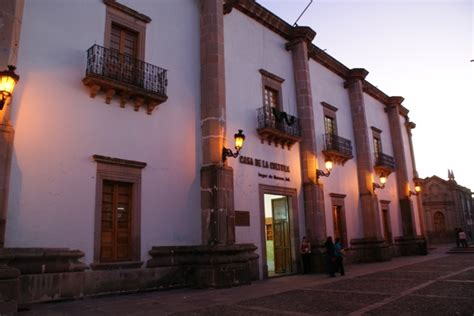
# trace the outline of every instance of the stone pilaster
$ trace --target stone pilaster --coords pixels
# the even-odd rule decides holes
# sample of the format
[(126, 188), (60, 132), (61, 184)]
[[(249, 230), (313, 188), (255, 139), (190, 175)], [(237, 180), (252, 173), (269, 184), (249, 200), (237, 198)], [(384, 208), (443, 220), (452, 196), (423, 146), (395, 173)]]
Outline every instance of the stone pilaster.
[(306, 231), (305, 235), (316, 245), (324, 241), (326, 237), (326, 230), (324, 204), (324, 194), (322, 184), (318, 184), (316, 180), (316, 170), (318, 167), (315, 128), (311, 83), (308, 58), (308, 47), (316, 33), (308, 27), (297, 27), (293, 29), (293, 38), (287, 45), (287, 49), (291, 51), (294, 71), (297, 107), (297, 111), (301, 126), (300, 156), (303, 187)]
[[(24, 0), (3, 0), (0, 9), (0, 70), (5, 70), (8, 65), (16, 65), (16, 60), (18, 52), (21, 27), (21, 20), (23, 12)], [(0, 247), (4, 247), (5, 234), (5, 230), (7, 214), (9, 183), (11, 163), (11, 156), (13, 147), (14, 129), (10, 121), (11, 103), (11, 98), (0, 112)]]
[(201, 120), (203, 165), (201, 169), (201, 199), (202, 221), (202, 244), (233, 244), (235, 240), (234, 210), (233, 203), (233, 169), (222, 164), (222, 151), (225, 144), (226, 113), (225, 94), (224, 43), (223, 0), (201, 0), (200, 23), (201, 82)]
[(387, 108), (392, 142), (396, 167), (396, 175), (398, 194), (402, 223), (402, 227), (403, 237), (416, 237), (416, 231), (413, 218), (413, 207), (411, 199), (409, 197), (409, 192), (410, 188), (408, 176), (408, 170), (402, 134), (402, 129), (400, 119), (400, 106), (404, 99), (401, 97), (390, 97)]
[(364, 238), (377, 240), (382, 239), (382, 233), (380, 224), (378, 200), (373, 191), (372, 185), (374, 180), (373, 155), (370, 149), (370, 140), (366, 116), (365, 105), (363, 90), (363, 81), (368, 73), (365, 69), (352, 69), (349, 74), (346, 84), (349, 95), (356, 149), (357, 173), (363, 224)]
[[(407, 118), (406, 124), (405, 124), (408, 136), (409, 144), (410, 155), (412, 163), (413, 173), (414, 178), (417, 180), (419, 185), (421, 185), (419, 178), (418, 172), (417, 171), (415, 158), (413, 145), (412, 134), (412, 130), (416, 127), (415, 123), (410, 121), (408, 117)], [(417, 206), (420, 225), (421, 235), (426, 236), (424, 218), (424, 211), (421, 199), (421, 194), (416, 195), (416, 200)], [(414, 183), (415, 185), (418, 183)]]

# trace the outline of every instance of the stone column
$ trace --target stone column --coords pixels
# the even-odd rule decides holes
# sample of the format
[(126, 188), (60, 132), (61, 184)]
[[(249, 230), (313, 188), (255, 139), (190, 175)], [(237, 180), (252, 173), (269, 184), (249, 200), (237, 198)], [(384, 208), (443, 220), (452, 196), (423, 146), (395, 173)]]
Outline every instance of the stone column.
[(373, 190), (374, 172), (373, 154), (370, 149), (370, 143), (369, 130), (367, 122), (363, 88), (363, 81), (368, 74), (368, 70), (357, 68), (349, 72), (345, 86), (348, 90), (350, 104), (352, 117), (357, 167), (357, 174), (363, 230), (363, 238), (351, 240), (351, 245), (354, 250), (354, 261), (365, 262), (384, 260), (390, 259), (388, 248), (384, 244), (380, 221), (380, 215), (378, 199)]
[(316, 169), (318, 168), (315, 127), (310, 73), (309, 74), (308, 47), (316, 34), (310, 27), (297, 27), (293, 29), (292, 39), (286, 46), (288, 50), (291, 50), (294, 71), (297, 107), (297, 111), (301, 126), (301, 131), (300, 154), (303, 188), (306, 234), (307, 238), (315, 245), (321, 244), (325, 240), (327, 232), (326, 231), (323, 185), (318, 183), (316, 177)]
[(403, 237), (415, 237), (416, 233), (415, 224), (413, 218), (413, 207), (411, 199), (409, 197), (409, 192), (410, 188), (408, 176), (408, 168), (405, 153), (405, 151), (402, 134), (402, 129), (400, 119), (400, 106), (404, 99), (401, 97), (390, 97), (387, 108), (392, 142), (396, 167), (396, 176), (402, 223), (402, 227)]
[[(24, 0), (3, 0), (0, 9), (0, 70), (6, 70), (8, 65), (16, 65), (16, 60), (18, 51), (21, 27), (21, 20), (23, 12)], [(0, 112), (0, 247), (4, 247), (5, 237), (5, 230), (7, 214), (8, 197), (10, 173), (14, 134), (14, 129), (10, 121), (11, 103), (11, 98)]]
[[(410, 180), (408, 176), (408, 167), (405, 152), (402, 130), (402, 123), (400, 119), (400, 115), (402, 108), (403, 97), (395, 96), (389, 98), (387, 108), (392, 142), (396, 167), (397, 188), (402, 222), (402, 236), (395, 238), (395, 243), (401, 255), (413, 255), (417, 254), (422, 255), (427, 255), (427, 247), (425, 238), (422, 236), (416, 237), (416, 228), (414, 218), (414, 210), (413, 203), (409, 196), (410, 186)], [(414, 174), (416, 174), (413, 151), (412, 153), (411, 137), (409, 135), (410, 148)], [(408, 119), (405, 113), (406, 120)]]
[(201, 0), (200, 17), (201, 102), (202, 159), (203, 163), (201, 170), (201, 199), (202, 221), (202, 243), (211, 245), (218, 244), (233, 244), (235, 240), (235, 225), (233, 195), (233, 170), (222, 162), (222, 151), (225, 144), (226, 113), (225, 94), (224, 43), (223, 0)]
[[(408, 117), (407, 118), (406, 124), (405, 124), (408, 136), (409, 144), (410, 155), (412, 163), (413, 173), (414, 178), (418, 181), (420, 181), (416, 166), (413, 144), (412, 135), (412, 130), (416, 127), (415, 123), (410, 121)], [(421, 193), (419, 193), (416, 197), (416, 201), (418, 209), (421, 233), (421, 235), (426, 236), (424, 220), (424, 211), (421, 199)], [(418, 184), (421, 185), (421, 183)]]

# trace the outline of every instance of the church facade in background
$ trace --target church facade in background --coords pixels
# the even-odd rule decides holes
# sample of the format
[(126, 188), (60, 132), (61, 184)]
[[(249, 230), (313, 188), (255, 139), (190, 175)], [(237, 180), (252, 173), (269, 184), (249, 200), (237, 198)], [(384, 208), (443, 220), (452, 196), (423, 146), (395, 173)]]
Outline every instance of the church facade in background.
[(453, 171), (448, 171), (448, 181), (436, 176), (428, 177), (422, 180), (422, 200), (424, 212), (424, 219), (427, 239), (433, 243), (455, 243), (458, 230), (463, 230), (467, 236), (468, 240), (472, 240), (474, 236), (474, 218), (473, 193), (470, 189), (459, 185), (455, 180)]
[(11, 280), (22, 285), (16, 300), (23, 303), (145, 289), (189, 285), (216, 287), (238, 285), (256, 279), (297, 273), (300, 268), (299, 243), (304, 235), (312, 243), (312, 271), (322, 271), (323, 253), (319, 250), (328, 236), (340, 237), (352, 262), (391, 260), (392, 256), (424, 254), (426, 250), (421, 200), (415, 189), (420, 181), (416, 170), (411, 135), (414, 126), (400, 96), (389, 96), (366, 80), (369, 71), (361, 68), (350, 69), (314, 44), (316, 32), (309, 27), (292, 26), (254, 1), (216, 0), (157, 1), (115, 0), (73, 1), (64, 4), (47, 0), (8, 1), (2, 9), (5, 22), (0, 67), (13, 63), (20, 78), (13, 95), (0, 114), (1, 121), (0, 194), (2, 258), (6, 268), (20, 271)]

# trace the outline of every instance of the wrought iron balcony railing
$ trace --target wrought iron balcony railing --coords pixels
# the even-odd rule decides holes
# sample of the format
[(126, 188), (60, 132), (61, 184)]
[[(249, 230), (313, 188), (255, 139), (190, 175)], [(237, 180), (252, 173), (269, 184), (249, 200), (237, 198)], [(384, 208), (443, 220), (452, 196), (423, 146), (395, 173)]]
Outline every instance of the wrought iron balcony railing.
[(167, 70), (140, 60), (126, 54), (122, 54), (115, 50), (102, 47), (98, 45), (94, 45), (87, 50), (87, 61), (86, 76), (91, 74), (101, 76), (137, 87), (147, 91), (163, 95), (166, 95), (167, 79)]
[(299, 120), (297, 117), (290, 115), (285, 112), (279, 112), (276, 108), (268, 106), (263, 106), (257, 110), (258, 124), (258, 128), (266, 128), (268, 127), (273, 128), (290, 135), (298, 137), (300, 136), (300, 125)]
[(378, 168), (382, 168), (392, 170), (392, 171), (395, 170), (395, 165), (394, 158), (390, 156), (383, 153), (375, 153), (375, 167)]
[(352, 148), (351, 141), (337, 135), (329, 133), (327, 133), (323, 135), (324, 143), (324, 150), (329, 151), (334, 151), (339, 153), (345, 156), (349, 156), (352, 157)]
[(258, 128), (257, 130), (263, 141), (266, 140), (270, 143), (281, 144), (282, 148), (286, 145), (289, 148), (295, 143), (299, 141), (301, 132), (299, 119), (292, 115), (287, 114), (286, 112), (280, 111), (273, 107), (268, 106), (264, 106), (256, 110), (257, 112)]

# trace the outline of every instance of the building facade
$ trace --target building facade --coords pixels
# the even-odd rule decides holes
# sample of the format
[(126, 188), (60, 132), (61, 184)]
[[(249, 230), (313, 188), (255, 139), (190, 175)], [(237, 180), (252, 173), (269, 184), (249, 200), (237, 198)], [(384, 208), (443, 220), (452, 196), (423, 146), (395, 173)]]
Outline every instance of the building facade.
[[(298, 242), (306, 235), (314, 247), (313, 268), (320, 269), (320, 247), (328, 236), (341, 237), (352, 261), (389, 260), (391, 256), (423, 253), (423, 222), (419, 197), (412, 195), (417, 177), (410, 131), (416, 126), (409, 118), (401, 96), (388, 96), (366, 80), (367, 70), (348, 68), (312, 43), (316, 34), (310, 27), (292, 26), (254, 1), (216, 0), (161, 1), (109, 0), (71, 1), (64, 5), (52, 0), (8, 1), (3, 13), (10, 27), (0, 65), (15, 64), (21, 78), (11, 100), (2, 112), (2, 224), (5, 229), (1, 237), (5, 249), (41, 249), (60, 248), (76, 261), (67, 263), (68, 271), (112, 271), (116, 269), (140, 271), (197, 264), (202, 252), (225, 256), (235, 250), (229, 262), (251, 267), (253, 277), (262, 278), (298, 272), (300, 259)], [(233, 136), (238, 130), (244, 130), (245, 142), (237, 158), (222, 155), (234, 151)], [(206, 270), (196, 278), (217, 277), (223, 270)], [(324, 167), (329, 160), (333, 169)]]
[(428, 177), (422, 180), (422, 200), (424, 212), (424, 219), (426, 230), (425, 234), (428, 240), (433, 243), (444, 243), (448, 242), (454, 244), (456, 240), (457, 230), (462, 229), (466, 234), (468, 240), (472, 240), (474, 236), (474, 227), (473, 222), (474, 218), (473, 199), (473, 194), (471, 190), (458, 184), (455, 180), (454, 173), (451, 171), (448, 172), (448, 181), (436, 176)]

